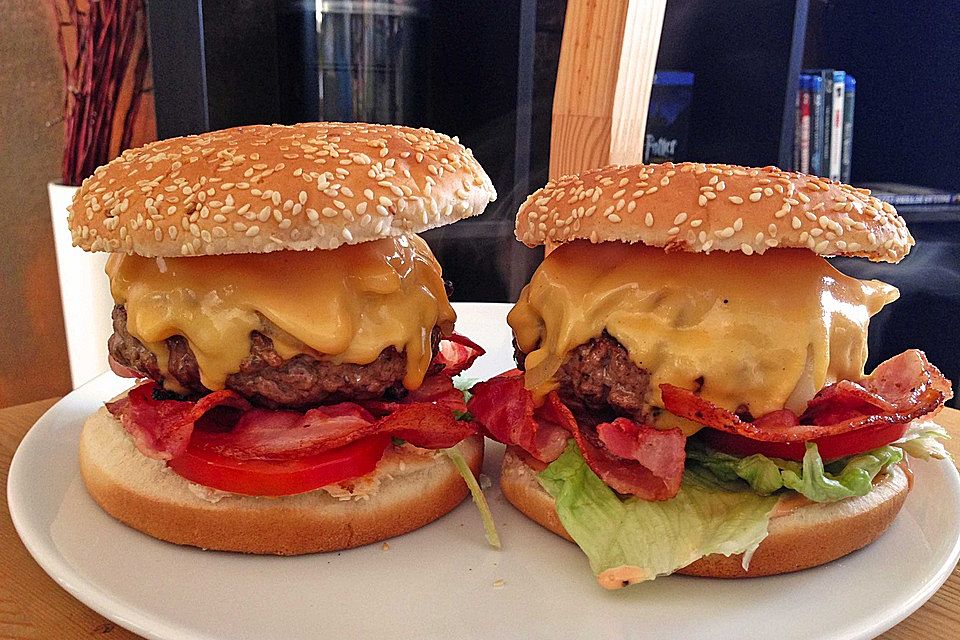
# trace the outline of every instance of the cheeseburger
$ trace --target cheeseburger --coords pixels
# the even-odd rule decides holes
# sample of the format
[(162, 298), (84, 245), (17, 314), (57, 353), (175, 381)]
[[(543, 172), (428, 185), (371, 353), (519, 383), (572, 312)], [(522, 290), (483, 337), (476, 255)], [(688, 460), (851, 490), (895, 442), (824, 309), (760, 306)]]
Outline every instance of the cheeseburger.
[(951, 385), (919, 350), (905, 351), (866, 374), (868, 319), (899, 296), (896, 288), (878, 281), (861, 281), (836, 271), (823, 256), (846, 255), (887, 262), (900, 262), (914, 242), (894, 208), (860, 189), (815, 177), (766, 168), (670, 163), (659, 165), (613, 166), (552, 181), (528, 198), (517, 214), (516, 236), (528, 246), (547, 245), (547, 255), (509, 315), (519, 368), (477, 386), (468, 409), (489, 436), (508, 445), (501, 476), (502, 493), (525, 515), (583, 548), (602, 587), (615, 588), (674, 572), (717, 577), (757, 576), (789, 572), (828, 562), (871, 543), (892, 523), (910, 488), (909, 458), (943, 458), (942, 429), (930, 420), (952, 395)]
[(110, 251), (107, 271), (115, 304), (109, 350), (113, 370), (141, 382), (88, 418), (80, 440), (80, 468), (89, 493), (105, 511), (126, 524), (160, 539), (204, 548), (258, 553), (295, 554), (355, 547), (416, 529), (452, 510), (467, 494), (483, 455), (483, 440), (467, 417), (463, 394), (451, 381), (483, 351), (454, 330), (455, 313), (449, 303), (439, 264), (417, 233), (479, 214), (497, 196), (485, 171), (457, 140), (428, 130), (363, 124), (312, 123), (292, 126), (249, 126), (157, 142), (126, 152), (85, 180), (73, 202), (69, 222), (75, 244), (89, 251)]

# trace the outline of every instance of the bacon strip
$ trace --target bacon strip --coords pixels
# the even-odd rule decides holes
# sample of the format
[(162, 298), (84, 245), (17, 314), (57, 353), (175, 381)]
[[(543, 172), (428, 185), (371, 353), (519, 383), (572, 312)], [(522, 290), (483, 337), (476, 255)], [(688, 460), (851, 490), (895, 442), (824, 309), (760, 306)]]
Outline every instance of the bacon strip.
[(118, 377), (133, 378), (135, 379), (143, 377), (143, 374), (131, 368), (117, 362), (111, 354), (108, 358), (108, 362), (111, 369)]
[(844, 422), (866, 415), (906, 413), (918, 405), (926, 392), (931, 389), (944, 393), (944, 403), (953, 396), (950, 383), (935, 366), (928, 361), (922, 351), (913, 349), (904, 352), (880, 364), (870, 375), (860, 382), (840, 381), (821, 390), (809, 403), (801, 419), (805, 423), (821, 425)]
[(505, 444), (517, 445), (542, 462), (551, 462), (560, 456), (576, 423), (568, 409), (551, 392), (539, 410), (535, 405), (532, 394), (524, 387), (523, 377), (520, 371), (514, 370), (473, 386), (473, 395), (468, 405), (469, 412), (481, 426), (489, 437)]
[(592, 426), (577, 418), (554, 392), (547, 394), (541, 406), (536, 408), (531, 392), (525, 388), (522, 375), (514, 370), (475, 386), (468, 406), (471, 414), (488, 436), (505, 444), (518, 446), (537, 460), (548, 463), (559, 457), (571, 436), (576, 440), (588, 465), (608, 486), (622, 493), (636, 495), (647, 500), (661, 500), (673, 497), (679, 489), (685, 458), (685, 438), (678, 429), (663, 431), (622, 418)]
[(419, 388), (408, 393), (402, 400), (390, 401), (380, 399), (356, 401), (363, 407), (378, 417), (382, 417), (398, 410), (407, 405), (419, 403), (430, 403), (434, 405), (446, 407), (450, 412), (465, 413), (467, 409), (463, 393), (453, 386), (452, 378), (471, 366), (476, 359), (486, 353), (481, 347), (464, 336), (455, 333), (441, 340), (438, 353), (433, 362), (433, 366), (442, 365), (440, 371), (426, 377)]
[(155, 383), (149, 382), (133, 388), (124, 398), (106, 404), (107, 409), (120, 420), (123, 427), (133, 438), (137, 449), (147, 457), (164, 460), (168, 460), (183, 453), (189, 443), (196, 421), (216, 407), (227, 407), (242, 411), (250, 409), (250, 404), (240, 396), (231, 391), (225, 390), (212, 393), (195, 402), (154, 399)]
[(434, 449), (451, 447), (477, 431), (471, 422), (458, 420), (453, 411), (466, 409), (462, 393), (454, 388), (449, 375), (439, 374), (428, 378), (421, 390), (396, 403), (372, 403), (370, 408), (350, 402), (316, 408), (303, 413), (255, 408), (232, 391), (216, 391), (195, 402), (153, 399), (156, 383), (149, 382), (136, 387), (120, 400), (107, 404), (108, 411), (119, 418), (141, 452), (149, 457), (168, 460), (183, 453), (191, 442), (224, 456), (236, 459), (293, 459), (340, 447), (373, 434), (392, 434), (420, 447)]
[(444, 364), (442, 372), (453, 377), (470, 367), (476, 359), (485, 354), (485, 350), (470, 339), (454, 332), (448, 337), (441, 339), (438, 353), (434, 360), (434, 364)]
[(291, 458), (314, 453), (353, 442), (352, 434), (359, 430), (367, 430), (376, 420), (369, 412), (357, 405), (345, 402), (312, 410), (305, 413), (254, 408), (242, 413), (228, 430), (207, 431), (198, 425), (193, 434), (193, 442), (206, 450), (235, 459)]
[(450, 375), (442, 372), (426, 378), (419, 389), (409, 392), (402, 400), (390, 401), (380, 399), (374, 400), (361, 400), (356, 402), (377, 417), (382, 417), (403, 407), (411, 404), (426, 403), (445, 407), (451, 412), (465, 413), (467, 409), (463, 393), (454, 387)]
[(711, 428), (738, 434), (751, 439), (769, 442), (803, 442), (883, 424), (902, 424), (939, 410), (952, 395), (950, 384), (919, 350), (909, 350), (879, 365), (871, 375), (860, 382), (840, 381), (821, 390), (810, 402), (805, 412), (798, 419), (786, 410), (775, 411), (749, 423), (691, 391), (668, 384), (660, 385), (664, 408), (672, 413)]
[(625, 418), (617, 418), (613, 422), (597, 424), (595, 436), (588, 429), (577, 428), (573, 435), (587, 463), (603, 482), (616, 491), (637, 496), (645, 500), (665, 500), (674, 497), (679, 490), (685, 462), (685, 438), (679, 429), (660, 430), (648, 425), (641, 425)]
[(338, 448), (374, 434), (389, 434), (403, 439), (419, 447), (437, 449), (453, 446), (476, 431), (470, 423), (457, 420), (449, 410), (426, 403), (409, 404), (379, 419), (357, 404), (345, 402), (334, 405), (313, 409), (302, 414), (296, 412), (253, 409), (242, 414), (231, 430), (224, 432), (209, 432), (198, 429), (193, 433), (194, 442), (205, 449), (233, 459), (289, 459), (307, 456)]

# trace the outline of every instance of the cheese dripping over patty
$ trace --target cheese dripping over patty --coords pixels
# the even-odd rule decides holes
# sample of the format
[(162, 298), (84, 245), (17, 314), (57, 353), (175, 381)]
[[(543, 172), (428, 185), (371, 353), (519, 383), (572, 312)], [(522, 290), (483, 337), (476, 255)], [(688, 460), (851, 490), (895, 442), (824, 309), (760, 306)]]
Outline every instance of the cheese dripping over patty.
[(199, 363), (201, 382), (211, 390), (222, 389), (229, 374), (239, 371), (241, 362), (249, 355), (251, 331), (260, 331), (270, 337), (278, 354), (285, 359), (304, 353), (338, 363), (369, 364), (390, 346), (406, 354), (407, 370), (403, 382), (408, 389), (419, 388), (432, 358), (431, 331), (437, 325), (445, 335), (451, 333), (456, 316), (448, 301), (440, 267), (426, 243), (415, 234), (345, 246), (330, 250), (296, 251), (156, 259), (115, 253), (106, 264), (115, 303), (126, 306), (128, 331), (156, 355), (161, 372), (167, 373), (166, 339), (177, 334), (186, 338)]
[[(650, 385), (644, 400), (653, 408), (662, 407), (659, 385), (664, 382), (699, 391), (703, 397), (731, 411), (745, 408), (755, 416), (786, 407), (799, 413), (819, 389), (840, 379), (860, 379), (867, 356), (867, 329), (870, 317), (899, 296), (897, 289), (880, 281), (862, 281), (842, 274), (817, 254), (801, 249), (777, 249), (762, 254), (670, 252), (640, 244), (577, 241), (563, 244), (547, 255), (507, 318), (521, 350), (525, 352), (526, 384), (539, 398), (558, 386), (556, 373), (572, 349), (606, 332), (626, 348), (633, 364), (650, 372)], [(676, 426), (677, 420), (662, 411), (657, 426)], [(682, 424), (688, 432), (698, 428)]]

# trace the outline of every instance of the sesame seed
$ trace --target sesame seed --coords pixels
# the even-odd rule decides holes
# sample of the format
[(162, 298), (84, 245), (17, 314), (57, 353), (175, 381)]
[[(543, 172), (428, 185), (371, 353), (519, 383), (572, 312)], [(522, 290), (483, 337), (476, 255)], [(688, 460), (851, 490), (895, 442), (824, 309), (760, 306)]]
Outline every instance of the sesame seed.
[(741, 251), (746, 255), (751, 255), (755, 252), (754, 251), (753, 247), (749, 244), (743, 243), (740, 247)]
[(728, 196), (728, 200), (734, 204), (738, 205), (743, 204), (743, 198), (739, 196)]
[(654, 223), (654, 218), (652, 212), (647, 212), (645, 215), (645, 223), (647, 227), (652, 227)]
[(677, 214), (677, 215), (674, 219), (674, 225), (679, 225), (683, 223), (687, 218), (687, 213), (685, 212), (681, 212)]
[(760, 192), (754, 192), (749, 196), (749, 200), (752, 202), (758, 202), (761, 198), (762, 196)]

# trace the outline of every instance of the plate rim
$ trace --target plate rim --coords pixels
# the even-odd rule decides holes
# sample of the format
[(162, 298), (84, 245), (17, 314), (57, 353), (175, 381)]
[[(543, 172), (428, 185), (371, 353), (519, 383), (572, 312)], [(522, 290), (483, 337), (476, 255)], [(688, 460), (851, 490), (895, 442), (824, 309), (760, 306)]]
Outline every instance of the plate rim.
[[(45, 538), (42, 534), (34, 538), (24, 532), (33, 533), (33, 524), (29, 523), (25, 508), (14, 488), (20, 482), (18, 478), (25, 473), (22, 451), (37, 445), (32, 441), (42, 437), (42, 429), (57, 429), (57, 415), (68, 410), (67, 405), (85, 392), (86, 388), (100, 384), (112, 374), (105, 372), (64, 396), (42, 414), (26, 433), (13, 455), (8, 472), (6, 497), (8, 509), (15, 531), (28, 552), (46, 574), (73, 597), (97, 613), (126, 629), (151, 640), (167, 640), (171, 638), (184, 638), (188, 640), (217, 640), (207, 636), (199, 635), (192, 630), (173, 627), (160, 618), (143, 613), (110, 596), (107, 592), (94, 584), (85, 581), (56, 549), (47, 547)], [(81, 476), (78, 457), (73, 479)]]
[[(215, 636), (176, 624), (158, 615), (149, 613), (143, 606), (132, 606), (93, 583), (85, 581), (81, 574), (73, 568), (56, 548), (47, 544), (48, 538), (30, 522), (28, 496), (21, 488), (29, 471), (24, 465), (25, 452), (40, 445), (39, 440), (51, 429), (54, 433), (70, 423), (60, 415), (74, 410), (73, 403), (82, 402), (91, 389), (104, 385), (113, 376), (108, 371), (67, 394), (41, 415), (24, 436), (11, 459), (8, 472), (6, 498), (12, 523), (23, 545), (45, 573), (74, 598), (114, 623), (151, 640), (165, 640), (169, 638), (184, 638), (190, 640), (217, 640)], [(879, 611), (871, 624), (857, 628), (847, 627), (827, 636), (839, 640), (868, 640), (888, 630), (914, 613), (940, 589), (954, 571), (960, 558), (960, 531), (957, 531), (945, 559), (922, 586), (894, 608)], [(960, 496), (960, 473), (952, 461), (944, 460), (935, 463), (936, 473), (943, 473), (955, 496)], [(476, 305), (491, 309), (496, 306), (509, 307), (504, 303), (459, 303), (464, 307)], [(76, 466), (70, 470), (74, 479), (80, 477), (79, 458), (75, 457)], [(953, 505), (960, 522), (960, 502), (946, 501)]]

